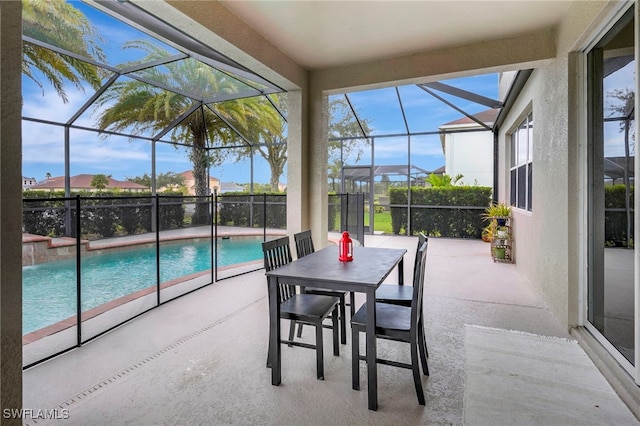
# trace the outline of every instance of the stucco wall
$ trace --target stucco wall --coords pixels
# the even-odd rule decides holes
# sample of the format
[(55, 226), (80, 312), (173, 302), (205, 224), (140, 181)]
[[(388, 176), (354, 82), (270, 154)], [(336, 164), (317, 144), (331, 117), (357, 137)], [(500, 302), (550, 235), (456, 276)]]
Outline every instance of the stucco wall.
[(576, 2), (557, 31), (557, 58), (536, 68), (501, 128), (499, 162), (501, 188), (498, 198), (508, 201), (508, 169), (509, 149), (507, 136), (529, 110), (533, 112), (533, 172), (532, 213), (514, 209), (514, 253), (516, 264), (542, 296), (558, 320), (567, 327), (575, 326), (579, 309), (578, 286), (581, 250), (576, 249), (577, 235), (582, 230), (578, 192), (582, 191), (578, 150), (576, 107), (577, 86), (580, 82), (576, 75), (575, 66), (569, 67), (571, 52), (581, 48), (589, 38), (590, 34), (615, 7), (617, 3), (595, 2)]
[[(515, 208), (513, 213), (514, 221), (514, 257), (519, 268), (543, 297), (556, 317), (566, 326), (568, 300), (567, 231), (568, 210), (567, 189), (567, 83), (566, 60), (558, 59), (552, 63), (534, 71), (504, 124), (500, 137), (500, 182), (508, 183), (509, 135), (529, 111), (533, 111), (533, 170), (532, 213)], [(499, 196), (500, 200), (509, 202), (508, 184), (503, 184)]]

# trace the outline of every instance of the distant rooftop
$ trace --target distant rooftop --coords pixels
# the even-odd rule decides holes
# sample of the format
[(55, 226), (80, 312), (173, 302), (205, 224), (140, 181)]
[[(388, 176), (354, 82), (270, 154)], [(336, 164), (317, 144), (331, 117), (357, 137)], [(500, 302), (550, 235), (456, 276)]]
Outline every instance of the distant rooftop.
[[(65, 176), (56, 176), (31, 186), (30, 189), (41, 190), (65, 190)], [(73, 190), (95, 190), (96, 188), (90, 184), (95, 175), (90, 174), (82, 174), (70, 177), (70, 188)], [(120, 181), (107, 176), (108, 183), (105, 187), (105, 189), (113, 189), (117, 188), (125, 190), (140, 191), (150, 190), (149, 188), (143, 185), (128, 181)]]

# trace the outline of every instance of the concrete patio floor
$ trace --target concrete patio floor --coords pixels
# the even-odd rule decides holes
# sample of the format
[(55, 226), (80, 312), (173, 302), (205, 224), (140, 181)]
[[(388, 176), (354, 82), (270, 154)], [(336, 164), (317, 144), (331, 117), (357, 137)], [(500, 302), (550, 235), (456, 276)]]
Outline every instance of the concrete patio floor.
[[(263, 270), (221, 281), (163, 305), (79, 348), (27, 370), (23, 373), (24, 409), (65, 409), (69, 419), (25, 422), (31, 424), (113, 425), (185, 424), (463, 424), (463, 403), (465, 374), (464, 329), (466, 324), (523, 331), (548, 336), (571, 337), (555, 319), (542, 299), (512, 264), (492, 263), (487, 242), (431, 238), (429, 244), (425, 282), (425, 316), (431, 376), (423, 378), (427, 406), (418, 406), (410, 371), (379, 365), (378, 389), (379, 407), (377, 413), (367, 410), (365, 365), (361, 365), (361, 391), (352, 391), (350, 337), (347, 345), (341, 345), (340, 357), (333, 357), (325, 346), (325, 381), (315, 380), (315, 352), (302, 348), (283, 347), (282, 386), (272, 387), (266, 363), (268, 321), (266, 283)], [(412, 265), (416, 237), (366, 236), (365, 246), (403, 247), (409, 250), (404, 265)], [(391, 342), (379, 342), (379, 355), (409, 358), (406, 346)], [(411, 267), (405, 267), (405, 281), (410, 283)], [(303, 337), (311, 341), (314, 335), (308, 328)], [(388, 281), (393, 283), (397, 275), (392, 273)], [(330, 341), (330, 330), (326, 330), (326, 342)]]

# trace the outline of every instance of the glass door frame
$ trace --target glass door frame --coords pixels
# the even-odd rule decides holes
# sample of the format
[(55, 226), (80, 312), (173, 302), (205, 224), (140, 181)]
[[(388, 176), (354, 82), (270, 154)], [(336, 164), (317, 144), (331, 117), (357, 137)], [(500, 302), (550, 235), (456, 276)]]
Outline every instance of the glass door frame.
[[(636, 2), (621, 4), (589, 44), (577, 57), (577, 68), (579, 76), (578, 105), (583, 105), (578, 118), (578, 141), (588, 141), (581, 144), (579, 169), (581, 185), (584, 189), (580, 201), (582, 205), (580, 220), (581, 235), (579, 239), (581, 247), (579, 279), (580, 283), (578, 300), (580, 305), (578, 320), (578, 324), (585, 327), (596, 339), (634, 379), (636, 384), (640, 386), (640, 256), (638, 248), (634, 249), (634, 364), (630, 363), (609, 340), (589, 320), (589, 305), (592, 298), (589, 292), (590, 283), (594, 273), (592, 264), (589, 268), (589, 260), (593, 254), (593, 228), (590, 222), (594, 220), (590, 192), (593, 191), (592, 180), (593, 167), (590, 163), (593, 159), (595, 138), (593, 125), (594, 119), (599, 110), (592, 106), (603, 99), (593, 99), (591, 93), (596, 84), (602, 83), (594, 80), (598, 78), (589, 67), (588, 54), (599, 45), (607, 33), (618, 24), (628, 10), (635, 7), (634, 16), (635, 20), (634, 27), (635, 87), (635, 110), (637, 111), (640, 104), (639, 94), (640, 66), (638, 59), (640, 59), (640, 13)], [(640, 208), (635, 208), (633, 219), (635, 224), (640, 224)], [(634, 200), (640, 200), (640, 188), (634, 184)], [(640, 231), (635, 225), (633, 239), (640, 242)], [(638, 120), (634, 120), (633, 130), (636, 135), (640, 135)], [(640, 174), (640, 162), (634, 162), (634, 175)]]

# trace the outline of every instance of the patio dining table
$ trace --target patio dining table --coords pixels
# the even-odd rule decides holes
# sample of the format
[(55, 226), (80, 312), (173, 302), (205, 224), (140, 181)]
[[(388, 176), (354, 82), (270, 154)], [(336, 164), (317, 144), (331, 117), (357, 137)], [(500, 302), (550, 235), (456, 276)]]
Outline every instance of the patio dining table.
[(368, 381), (368, 406), (370, 410), (377, 410), (377, 352), (375, 328), (376, 321), (375, 300), (375, 292), (397, 265), (398, 269), (398, 282), (403, 285), (403, 260), (406, 249), (355, 247), (352, 261), (344, 262), (338, 260), (338, 246), (330, 246), (285, 265), (267, 272), (268, 280), (270, 328), (269, 345), (272, 374), (272, 384), (278, 386), (281, 382), (281, 329), (280, 325), (279, 282), (291, 285), (305, 286), (365, 293), (367, 302), (366, 357)]

